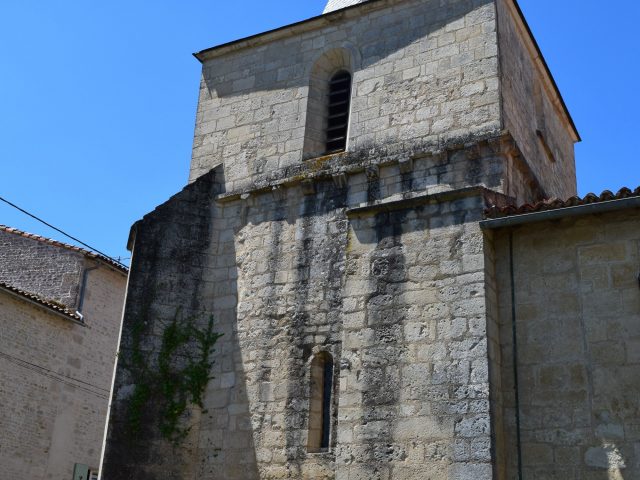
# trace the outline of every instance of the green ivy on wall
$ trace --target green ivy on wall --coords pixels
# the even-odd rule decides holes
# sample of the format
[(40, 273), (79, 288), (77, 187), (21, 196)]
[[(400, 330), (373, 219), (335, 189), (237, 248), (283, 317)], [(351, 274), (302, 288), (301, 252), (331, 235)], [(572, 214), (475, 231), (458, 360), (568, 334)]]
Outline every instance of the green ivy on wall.
[(129, 359), (125, 366), (132, 376), (135, 387), (128, 403), (129, 432), (134, 436), (140, 433), (145, 412), (152, 401), (160, 408), (157, 425), (163, 437), (177, 446), (188, 434), (190, 427), (183, 426), (181, 420), (191, 403), (203, 408), (203, 395), (210, 378), (210, 371), (214, 362), (211, 359), (215, 344), (222, 335), (213, 331), (213, 316), (209, 316), (206, 327), (198, 326), (197, 317), (184, 317), (178, 308), (172, 321), (164, 326), (155, 365), (150, 364), (154, 355), (141, 349), (143, 335), (146, 325), (143, 321), (135, 323), (131, 331), (132, 348)]

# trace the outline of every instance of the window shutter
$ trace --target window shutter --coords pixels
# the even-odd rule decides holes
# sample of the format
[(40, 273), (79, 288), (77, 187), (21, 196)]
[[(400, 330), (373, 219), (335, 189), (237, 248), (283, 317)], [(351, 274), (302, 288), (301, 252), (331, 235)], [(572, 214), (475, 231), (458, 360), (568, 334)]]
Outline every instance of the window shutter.
[(345, 150), (347, 141), (351, 92), (351, 75), (345, 71), (340, 71), (332, 77), (329, 83), (328, 106), (328, 119), (326, 143), (326, 153), (333, 153)]

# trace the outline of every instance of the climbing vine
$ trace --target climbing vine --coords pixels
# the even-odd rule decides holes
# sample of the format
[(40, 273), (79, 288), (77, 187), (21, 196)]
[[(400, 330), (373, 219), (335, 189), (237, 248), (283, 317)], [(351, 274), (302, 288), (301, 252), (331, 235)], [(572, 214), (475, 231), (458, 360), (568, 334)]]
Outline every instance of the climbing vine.
[[(141, 346), (145, 322), (136, 322), (131, 331), (131, 353), (126, 367), (132, 375), (135, 386), (128, 404), (129, 432), (135, 436), (139, 433), (143, 422), (143, 417), (152, 402), (159, 410), (158, 427), (163, 437), (177, 446), (186, 436), (190, 428), (182, 425), (181, 420), (191, 403), (203, 408), (203, 394), (211, 377), (209, 373), (214, 362), (211, 359), (215, 344), (222, 335), (213, 331), (213, 316), (210, 316), (205, 327), (199, 326), (196, 317), (184, 317), (179, 308), (171, 322), (164, 325), (157, 357), (151, 352), (143, 352)], [(149, 362), (156, 357), (155, 369)]]

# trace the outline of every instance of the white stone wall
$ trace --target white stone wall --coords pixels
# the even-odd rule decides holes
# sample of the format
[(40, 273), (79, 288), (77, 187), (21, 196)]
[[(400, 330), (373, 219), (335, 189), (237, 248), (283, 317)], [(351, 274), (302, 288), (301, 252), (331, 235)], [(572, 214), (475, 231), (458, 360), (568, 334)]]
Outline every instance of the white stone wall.
[(336, 478), (407, 479), (434, 478), (441, 479), (492, 479), (488, 373), (482, 236), (476, 223), (460, 221), (465, 215), (468, 220), (480, 214), (481, 198), (469, 198), (380, 214), (352, 218), (347, 258), (348, 264), (343, 303), (343, 358), (350, 366), (341, 373)]
[[(573, 133), (556, 96), (553, 87), (536, 63), (527, 45), (527, 35), (512, 7), (507, 6), (513, 0), (497, 0), (498, 28), (501, 59), (501, 90), (504, 125), (514, 138), (526, 162), (544, 188), (547, 198), (559, 198), (564, 199), (577, 194)], [(553, 160), (546, 152), (545, 142), (553, 156)], [(544, 141), (538, 136), (537, 131), (541, 133)]]
[(227, 189), (234, 190), (248, 185), (261, 175), (300, 164), (303, 160), (309, 76), (315, 62), (331, 49), (342, 48), (352, 51), (353, 89), (348, 151), (363, 151), (374, 145), (424, 144), (424, 150), (437, 150), (447, 143), (466, 143), (471, 136), (500, 130), (500, 119), (495, 8), (491, 0), (461, 1), (412, 0), (410, 1), (374, 2), (365, 14), (337, 21), (327, 26), (255, 47), (229, 51), (204, 63), (196, 125), (190, 179), (193, 180), (217, 165), (224, 164)]
[[(278, 197), (267, 193), (256, 197), (247, 208), (244, 222), (241, 202), (226, 204), (219, 213), (227, 221), (215, 223), (230, 230), (218, 232), (225, 241), (215, 247), (221, 267), (213, 275), (220, 280), (205, 287), (202, 298), (214, 298), (218, 328), (225, 333), (217, 348), (219, 353), (205, 401), (205, 412), (199, 425), (199, 454), (191, 459), (202, 477), (252, 480), (275, 478), (306, 479), (442, 479), (492, 479), (491, 450), (482, 235), (474, 218), (479, 218), (484, 199), (472, 197), (384, 213), (384, 209), (351, 215), (343, 208), (331, 208), (345, 203), (345, 190), (330, 183), (317, 184), (317, 194), (307, 196), (298, 188), (287, 189)], [(329, 351), (335, 360), (335, 385), (332, 409), (331, 448), (327, 453), (308, 453), (310, 362), (316, 351)], [(215, 294), (230, 275), (237, 279), (222, 297)], [(227, 255), (235, 251), (236, 269)]]
[[(637, 416), (640, 406), (640, 294), (638, 280), (640, 217), (636, 208), (623, 211), (521, 226), (513, 231), (515, 310), (512, 311), (508, 232), (496, 232), (495, 246), (502, 356), (504, 411), (507, 478), (515, 478), (517, 469), (515, 410), (519, 410), (523, 473), (523, 479), (556, 478), (572, 478), (590, 480), (640, 478), (640, 423)], [(513, 346), (513, 313), (517, 337), (517, 353), (519, 405), (515, 401)]]
[(72, 479), (74, 463), (81, 463), (96, 468), (99, 462), (125, 289), (126, 276), (101, 265), (89, 275), (83, 311), (87, 325), (79, 325), (0, 291), (0, 419), (0, 462), (3, 479), (29, 478), (34, 480), (59, 479)]
[[(130, 290), (125, 325), (105, 467), (109, 480), (144, 474), (181, 478), (257, 480), (274, 478), (346, 480), (352, 478), (395, 480), (432, 477), (453, 480), (469, 477), (486, 480), (492, 478), (488, 351), (486, 342), (483, 240), (477, 223), (485, 203), (481, 190), (454, 191), (422, 184), (430, 175), (461, 175), (453, 184), (463, 186), (470, 161), (465, 152), (416, 161), (413, 172), (401, 172), (397, 165), (313, 182), (312, 188), (303, 182), (217, 201), (206, 184), (211, 174), (200, 178), (138, 225)], [(163, 325), (182, 306), (214, 314), (216, 332), (225, 333), (216, 345), (215, 362), (202, 409), (192, 406), (183, 421), (192, 426), (188, 439), (177, 451), (159, 434), (157, 417), (145, 418), (143, 438), (127, 441), (127, 400), (132, 391), (132, 378), (126, 367), (134, 330), (144, 324), (143, 351), (156, 352)], [(321, 350), (332, 354), (335, 366), (330, 451), (323, 453), (308, 453), (310, 361)], [(421, 192), (412, 202), (409, 191), (412, 181)], [(492, 165), (491, 158), (480, 157), (477, 164)]]

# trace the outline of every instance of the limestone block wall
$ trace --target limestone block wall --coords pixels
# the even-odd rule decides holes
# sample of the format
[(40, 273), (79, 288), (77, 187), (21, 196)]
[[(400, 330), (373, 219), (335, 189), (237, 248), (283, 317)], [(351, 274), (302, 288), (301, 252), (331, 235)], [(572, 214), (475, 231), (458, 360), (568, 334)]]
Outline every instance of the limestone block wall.
[(77, 307), (82, 272), (84, 265), (84, 254), (47, 244), (12, 233), (0, 229), (0, 281), (25, 291), (34, 293), (44, 298), (57, 301), (71, 308)]
[(574, 144), (577, 139), (551, 78), (546, 73), (534, 45), (534, 40), (529, 38), (529, 34), (512, 0), (496, 0), (500, 62), (500, 88), (502, 104), (503, 125), (512, 135), (525, 160), (544, 189), (547, 198), (569, 198), (577, 193)]
[[(510, 279), (509, 232), (495, 232), (495, 251), (503, 366), (503, 389), (507, 468), (507, 478), (516, 478), (518, 456), (517, 446), (516, 411), (520, 422), (523, 479), (553, 478), (590, 480), (640, 478), (640, 427), (638, 413), (640, 409), (640, 290), (638, 283), (640, 211), (632, 209), (513, 228), (513, 285)], [(514, 315), (515, 319), (519, 405), (515, 399), (513, 341)], [(515, 294), (515, 308), (512, 314), (511, 289)]]
[(358, 211), (351, 216), (343, 306), (343, 326), (342, 357), (346, 367), (341, 373), (335, 479), (436, 479), (492, 478), (488, 363), (482, 234), (475, 220), (481, 215), (483, 198), (471, 197), (394, 211)]
[[(1, 477), (7, 479), (28, 478), (36, 480), (55, 479), (72, 479), (75, 462), (98, 468), (103, 437), (125, 290), (126, 276), (102, 265), (89, 273), (83, 310), (86, 324), (81, 325), (0, 291), (0, 363), (2, 370), (0, 377), (0, 451)], [(87, 267), (95, 267), (94, 262), (87, 262)]]
[(320, 20), (298, 34), (282, 35), (263, 44), (231, 45), (205, 54), (196, 124), (190, 181), (223, 162), (227, 191), (244, 188), (262, 174), (297, 165), (303, 161), (306, 126), (314, 123), (307, 117), (312, 69), (316, 63), (332, 52), (342, 52), (333, 69), (345, 68), (353, 73), (351, 116), (347, 151), (363, 151), (374, 146), (412, 144), (427, 152), (442, 150), (444, 145), (468, 143), (474, 136), (497, 132), (501, 129), (495, 7), (491, 0), (390, 0), (371, 2), (329, 20)]
[[(250, 191), (221, 193), (225, 176), (220, 169), (203, 176), (137, 224), (127, 308), (103, 471), (105, 480), (135, 478), (202, 479), (412, 479), (432, 476), (439, 479), (492, 478), (489, 396), (489, 355), (486, 337), (483, 237), (478, 225), (489, 191), (462, 187), (472, 182), (467, 175), (499, 179), (501, 156), (477, 157), (464, 149), (441, 156), (416, 159), (409, 169), (394, 162), (348, 171), (336, 164), (312, 169), (294, 179)], [(143, 328), (142, 353), (155, 359), (162, 329), (180, 307), (213, 314), (217, 331), (225, 334), (216, 345), (215, 362), (202, 409), (192, 406), (183, 421), (192, 428), (184, 444), (176, 450), (160, 435), (153, 405), (145, 414), (142, 433), (135, 440), (128, 437), (127, 409), (135, 386), (126, 366), (135, 329)], [(330, 448), (324, 452), (309, 451), (311, 361), (321, 351), (332, 355), (334, 378), (330, 408)], [(477, 161), (489, 170), (466, 168)]]
[[(212, 313), (217, 320), (216, 329), (228, 337), (232, 336), (231, 319), (235, 318), (234, 272), (235, 268), (233, 249), (229, 250), (229, 239), (220, 238), (220, 231), (212, 226), (224, 221), (212, 209), (212, 200), (216, 192), (216, 171), (212, 171), (156, 209), (134, 226), (132, 266), (127, 291), (127, 296), (107, 433), (107, 441), (101, 473), (103, 479), (162, 479), (193, 478), (199, 467), (192, 457), (198, 453), (198, 425), (202, 412), (194, 408), (188, 422), (194, 426), (181, 449), (177, 449), (161, 435), (158, 409), (164, 400), (161, 395), (145, 406), (140, 419), (140, 430), (133, 434), (128, 406), (134, 392), (135, 384), (131, 372), (134, 356), (139, 355), (149, 359), (150, 369), (157, 365), (157, 357), (164, 329), (179, 314), (192, 316), (204, 325)], [(201, 292), (215, 289), (222, 300), (213, 306), (213, 299)], [(227, 349), (217, 347), (220, 354), (229, 353)], [(220, 453), (212, 448), (208, 451), (212, 456)]]
[[(258, 195), (247, 204), (244, 220), (237, 210), (243, 208), (239, 201), (224, 206), (224, 211), (232, 214), (241, 223), (233, 236), (237, 263), (237, 314), (233, 326), (234, 334), (225, 340), (224, 349), (231, 358), (222, 358), (218, 378), (209, 388), (207, 401), (209, 417), (201, 427), (201, 444), (207, 441), (208, 450), (202, 450), (203, 478), (217, 473), (228, 479), (297, 478), (334, 478), (334, 455), (330, 453), (308, 453), (311, 361), (320, 352), (327, 352), (334, 360), (334, 377), (338, 377), (341, 354), (341, 311), (348, 223), (344, 213), (346, 190), (337, 188), (329, 181), (317, 185), (315, 195), (304, 195), (300, 187), (287, 189), (276, 195), (270, 193)], [(337, 398), (339, 383), (334, 381), (331, 445), (336, 443)], [(217, 456), (211, 455), (216, 449), (223, 453)]]

